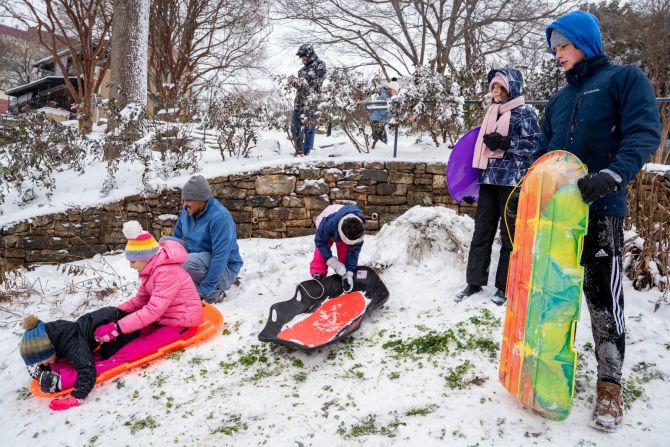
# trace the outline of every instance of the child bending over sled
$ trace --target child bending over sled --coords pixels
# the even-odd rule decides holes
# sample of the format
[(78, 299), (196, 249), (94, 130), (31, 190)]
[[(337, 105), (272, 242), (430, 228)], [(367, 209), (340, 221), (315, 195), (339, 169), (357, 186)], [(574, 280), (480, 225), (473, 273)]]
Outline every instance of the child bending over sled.
[(52, 400), (49, 407), (54, 410), (64, 410), (80, 404), (93, 388), (97, 375), (124, 363), (133, 361), (155, 352), (161, 347), (178, 340), (190, 338), (204, 319), (202, 305), (194, 284), (189, 275), (180, 265), (187, 260), (187, 253), (181, 244), (171, 241), (157, 243), (151, 234), (143, 230), (138, 221), (130, 221), (123, 225), (123, 233), (129, 239), (124, 252), (132, 268), (138, 271), (141, 283), (136, 296), (116, 307), (106, 307), (84, 315), (74, 322), (62, 320), (44, 323), (31, 315), (24, 320), (25, 332), (20, 343), (20, 352), (33, 377), (37, 379), (43, 392), (51, 393), (74, 387), (70, 397)]
[[(319, 215), (316, 220), (315, 250), (313, 259), (310, 265), (310, 273), (314, 279), (323, 279), (327, 274), (329, 265), (342, 279), (342, 285), (345, 292), (349, 292), (353, 289), (354, 281), (354, 274), (362, 246), (365, 231), (364, 226), (364, 217), (362, 212), (355, 203), (348, 205), (331, 205), (325, 208)], [(332, 254), (331, 247), (335, 243), (338, 257)]]

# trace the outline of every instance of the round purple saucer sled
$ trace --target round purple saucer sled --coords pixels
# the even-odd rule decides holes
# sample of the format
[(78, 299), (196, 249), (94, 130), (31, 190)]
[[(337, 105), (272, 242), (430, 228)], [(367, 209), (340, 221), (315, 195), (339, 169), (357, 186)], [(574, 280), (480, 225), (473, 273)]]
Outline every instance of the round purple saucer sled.
[(472, 167), (472, 163), (474, 150), (480, 127), (476, 127), (462, 136), (455, 145), (450, 155), (446, 169), (446, 181), (449, 192), (456, 202), (460, 205), (464, 199), (467, 203), (473, 203), (478, 200), (479, 190), (479, 185), (477, 182), (479, 170)]

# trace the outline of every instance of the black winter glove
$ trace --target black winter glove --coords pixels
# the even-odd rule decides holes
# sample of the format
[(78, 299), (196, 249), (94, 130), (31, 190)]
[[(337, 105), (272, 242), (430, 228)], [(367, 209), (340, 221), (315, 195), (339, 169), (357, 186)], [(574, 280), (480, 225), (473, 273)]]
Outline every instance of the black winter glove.
[(609, 194), (619, 191), (622, 178), (612, 171), (606, 169), (596, 173), (591, 173), (579, 179), (577, 183), (579, 189), (584, 202), (589, 205), (595, 201)]
[(497, 150), (499, 149), (505, 151), (509, 148), (511, 144), (511, 140), (508, 136), (504, 136), (497, 132), (492, 132), (484, 135), (483, 140), (487, 147), (491, 150)]

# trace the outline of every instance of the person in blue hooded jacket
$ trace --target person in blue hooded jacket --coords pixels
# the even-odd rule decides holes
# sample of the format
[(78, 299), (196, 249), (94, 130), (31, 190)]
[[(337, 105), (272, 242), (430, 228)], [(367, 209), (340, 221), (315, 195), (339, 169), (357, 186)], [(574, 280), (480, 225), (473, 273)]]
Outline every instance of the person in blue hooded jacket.
[(466, 272), (467, 285), (454, 299), (458, 302), (480, 291), (487, 284), (493, 243), (499, 226), (502, 244), (495, 279), (496, 292), (492, 299), (495, 304), (501, 305), (506, 302), (506, 282), (515, 228), (515, 219), (518, 194), (510, 195), (531, 164), (532, 155), (536, 151), (540, 133), (537, 115), (533, 109), (524, 103), (522, 74), (514, 68), (492, 69), (487, 76), (492, 102), (482, 122), (475, 148), (473, 167), (481, 169), (478, 179), (480, 186), (473, 236), (470, 247)]
[(577, 182), (584, 202), (589, 204), (589, 220), (581, 262), (585, 270), (583, 289), (590, 313), (598, 368), (597, 397), (591, 423), (596, 429), (615, 432), (623, 418), (623, 397), (621, 381), (625, 347), (625, 327), (622, 279), (623, 221), (627, 211), (626, 186), (660, 145), (660, 119), (651, 82), (637, 66), (611, 64), (604, 52), (597, 17), (583, 11), (574, 11), (553, 22), (546, 30), (547, 43), (566, 74), (567, 84), (551, 97), (545, 111), (538, 156), (551, 150), (564, 149), (576, 155), (588, 168), (589, 173)]
[[(350, 292), (354, 285), (354, 274), (356, 270), (365, 232), (364, 223), (364, 215), (357, 205), (353, 204), (347, 205), (335, 204), (325, 208), (316, 219), (315, 250), (313, 258), (310, 264), (310, 274), (314, 279), (321, 280), (327, 275), (328, 267), (332, 268), (334, 272), (342, 277), (342, 284), (344, 292)], [(336, 245), (337, 256), (333, 255), (331, 248), (332, 244)]]
[[(375, 109), (370, 116), (370, 123), (372, 131), (372, 138), (373, 140), (372, 147), (374, 150), (376, 143), (380, 140), (386, 144), (388, 140), (385, 125), (390, 121), (390, 112), (386, 109)], [(375, 99), (378, 101), (386, 101), (390, 98), (398, 94), (399, 88), (399, 84), (396, 78), (392, 78), (392, 81), (385, 86), (380, 86), (379, 94)]]
[(165, 236), (161, 240), (174, 240), (183, 244), (189, 253), (188, 259), (182, 266), (189, 273), (195, 284), (201, 299), (209, 303), (220, 303), (226, 296), (225, 292), (235, 281), (243, 265), (237, 242), (236, 226), (230, 212), (212, 195), (208, 182), (202, 175), (195, 175), (190, 178), (182, 189), (183, 208), (179, 217), (172, 236)]

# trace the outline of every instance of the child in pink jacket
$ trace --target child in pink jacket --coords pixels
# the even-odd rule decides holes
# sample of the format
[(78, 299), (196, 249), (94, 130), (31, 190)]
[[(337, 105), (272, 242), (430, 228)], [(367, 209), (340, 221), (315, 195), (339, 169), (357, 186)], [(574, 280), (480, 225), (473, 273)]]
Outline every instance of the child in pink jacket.
[[(104, 308), (81, 317), (77, 322), (59, 321), (43, 324), (35, 318), (21, 340), (20, 351), (27, 365), (38, 364), (33, 376), (37, 378), (43, 392), (53, 392), (73, 387), (72, 396), (52, 401), (49, 407), (55, 410), (62, 410), (79, 405), (92, 389), (96, 376), (123, 363), (133, 361), (155, 352), (160, 348), (177, 340), (190, 338), (197, 330), (197, 326), (204, 320), (203, 308), (195, 286), (190, 276), (180, 265), (187, 260), (187, 253), (181, 244), (171, 241), (157, 243), (151, 234), (143, 230), (137, 220), (124, 223), (123, 232), (128, 239), (125, 254), (132, 268), (138, 271), (141, 284), (136, 296), (114, 308)], [(101, 343), (99, 351), (93, 352), (97, 343)]]

